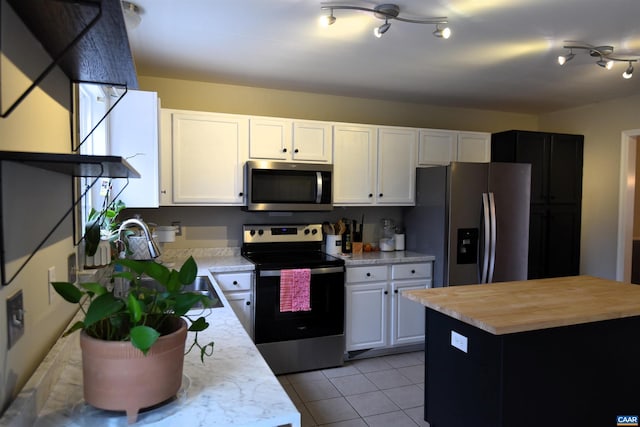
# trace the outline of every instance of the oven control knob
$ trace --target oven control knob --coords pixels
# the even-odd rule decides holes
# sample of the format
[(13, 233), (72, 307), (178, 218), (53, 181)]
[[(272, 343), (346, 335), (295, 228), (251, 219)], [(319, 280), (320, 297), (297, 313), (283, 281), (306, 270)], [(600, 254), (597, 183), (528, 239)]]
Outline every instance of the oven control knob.
[(261, 230), (258, 230), (258, 235), (261, 236), (264, 234), (264, 230), (263, 229), (259, 229)]
[(304, 232), (305, 235), (307, 235), (311, 232), (310, 231), (309, 229), (305, 229)]
[(316, 235), (318, 231), (318, 230), (314, 228), (311, 232), (313, 234), (311, 235)]
[(256, 231), (252, 229), (253, 230), (250, 230), (249, 234), (252, 236), (254, 236), (256, 232)]

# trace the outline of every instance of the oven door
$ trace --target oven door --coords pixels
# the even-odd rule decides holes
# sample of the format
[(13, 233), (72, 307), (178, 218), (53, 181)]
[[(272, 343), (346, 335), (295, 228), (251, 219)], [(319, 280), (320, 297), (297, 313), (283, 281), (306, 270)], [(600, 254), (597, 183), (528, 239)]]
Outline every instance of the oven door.
[(344, 334), (344, 266), (320, 267), (311, 269), (310, 284), (310, 311), (280, 312), (280, 270), (257, 270), (255, 289), (255, 319), (254, 340), (258, 344)]

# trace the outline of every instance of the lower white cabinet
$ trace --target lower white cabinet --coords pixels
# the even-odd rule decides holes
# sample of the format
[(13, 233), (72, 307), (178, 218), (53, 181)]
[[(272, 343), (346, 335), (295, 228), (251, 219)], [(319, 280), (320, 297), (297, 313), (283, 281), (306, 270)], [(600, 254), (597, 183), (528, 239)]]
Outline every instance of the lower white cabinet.
[(424, 306), (401, 296), (402, 290), (427, 288), (432, 286), (432, 262), (408, 263), (346, 267), (346, 326), (345, 330), (346, 350), (351, 351), (398, 346), (423, 342), (425, 337), (424, 330)]
[(228, 273), (213, 273), (214, 278), (223, 292), (232, 309), (251, 338), (253, 338), (253, 290), (254, 272), (230, 272)]

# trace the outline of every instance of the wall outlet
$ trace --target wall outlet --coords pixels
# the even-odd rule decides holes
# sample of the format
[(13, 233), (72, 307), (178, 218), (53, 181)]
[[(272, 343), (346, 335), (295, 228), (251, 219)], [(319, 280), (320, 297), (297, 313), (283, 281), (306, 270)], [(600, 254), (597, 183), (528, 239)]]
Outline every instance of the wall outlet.
[(451, 345), (456, 348), (466, 353), (468, 352), (468, 338), (452, 330), (451, 333)]
[(24, 310), (22, 289), (7, 299), (6, 304), (8, 335), (8, 348), (9, 350), (24, 333)]
[(48, 287), (49, 305), (53, 304), (56, 293), (57, 294), (53, 287), (51, 283), (56, 281), (56, 271), (55, 266), (51, 266), (48, 270), (48, 279), (47, 277), (48, 283)]

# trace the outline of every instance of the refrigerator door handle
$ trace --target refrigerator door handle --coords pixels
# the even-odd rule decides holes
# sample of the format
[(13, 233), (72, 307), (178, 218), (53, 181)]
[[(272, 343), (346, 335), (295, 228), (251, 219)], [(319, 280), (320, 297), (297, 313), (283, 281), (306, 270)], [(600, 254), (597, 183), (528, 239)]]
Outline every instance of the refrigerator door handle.
[(492, 283), (495, 268), (496, 248), (496, 212), (494, 195), (493, 191), (488, 194), (489, 199), (490, 221), (490, 244), (489, 267), (488, 274), (486, 283)]
[(482, 220), (483, 224), (483, 248), (480, 255), (481, 255), (482, 269), (480, 279), (480, 283), (487, 283), (488, 277), (489, 261), (490, 239), (490, 220), (489, 197), (487, 193), (482, 193), (483, 216)]

